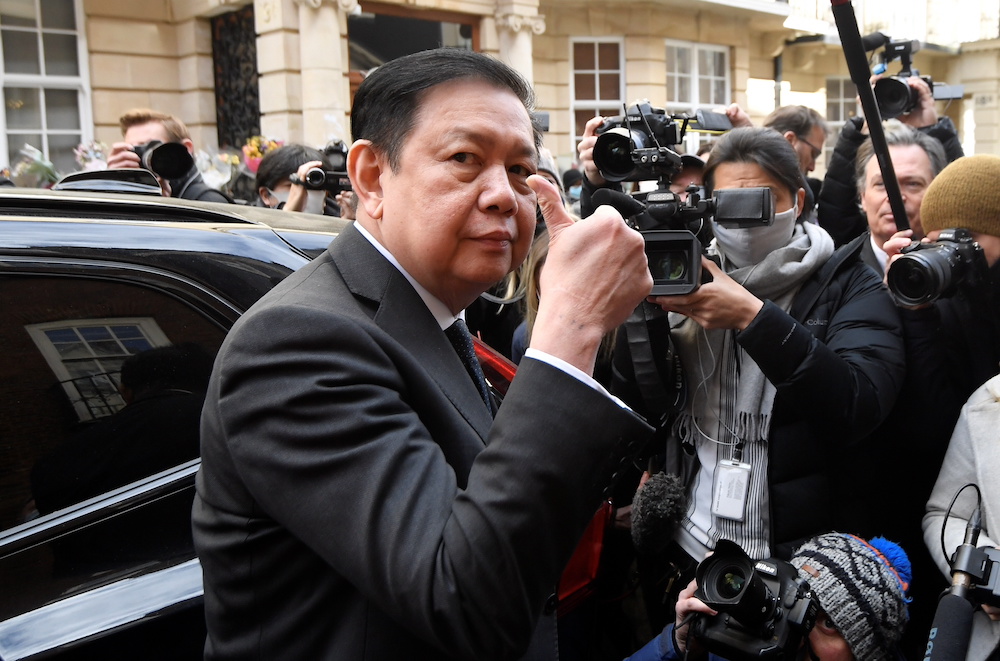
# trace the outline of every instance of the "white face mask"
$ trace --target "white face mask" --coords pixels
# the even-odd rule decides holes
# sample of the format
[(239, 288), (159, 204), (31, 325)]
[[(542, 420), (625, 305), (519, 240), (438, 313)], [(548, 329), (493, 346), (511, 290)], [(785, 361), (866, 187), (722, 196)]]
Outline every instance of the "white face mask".
[(741, 268), (759, 263), (770, 253), (786, 245), (792, 236), (798, 212), (797, 203), (789, 210), (775, 214), (773, 224), (763, 227), (741, 228), (730, 228), (724, 227), (713, 221), (712, 225), (719, 251), (737, 268)]
[(266, 189), (270, 197), (274, 198), (279, 202), (273, 208), (280, 208), (287, 202), (289, 195), (289, 190), (279, 192), (270, 189)]
[(324, 211), (325, 205), (326, 192), (322, 190), (311, 190), (307, 192), (307, 201), (303, 210), (304, 212), (322, 215)]

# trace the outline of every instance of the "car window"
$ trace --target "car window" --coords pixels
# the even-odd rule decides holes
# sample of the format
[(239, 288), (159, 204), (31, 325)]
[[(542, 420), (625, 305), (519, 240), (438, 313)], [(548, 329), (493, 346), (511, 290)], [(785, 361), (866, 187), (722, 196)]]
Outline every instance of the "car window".
[(198, 421), (210, 367), (226, 329), (189, 304), (153, 283), (115, 281), (65, 274), (4, 276), (0, 280), (4, 314), (0, 316), (0, 343), (6, 353), (0, 367), (0, 531), (61, 509), (198, 456)]

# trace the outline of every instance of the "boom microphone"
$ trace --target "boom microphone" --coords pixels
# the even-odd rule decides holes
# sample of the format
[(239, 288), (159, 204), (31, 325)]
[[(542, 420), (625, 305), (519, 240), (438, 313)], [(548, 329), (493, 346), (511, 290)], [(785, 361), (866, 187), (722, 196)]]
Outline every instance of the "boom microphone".
[(631, 516), (631, 532), (634, 546), (639, 553), (646, 555), (654, 555), (666, 548), (673, 539), (676, 530), (686, 513), (688, 504), (684, 485), (677, 475), (659, 472), (649, 478), (638, 491), (633, 499)]

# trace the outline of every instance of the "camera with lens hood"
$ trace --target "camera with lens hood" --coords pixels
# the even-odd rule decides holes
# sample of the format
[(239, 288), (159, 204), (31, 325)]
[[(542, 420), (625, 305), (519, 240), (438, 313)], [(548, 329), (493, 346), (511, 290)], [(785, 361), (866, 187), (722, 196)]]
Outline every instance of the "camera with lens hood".
[(133, 151), (139, 156), (141, 167), (167, 180), (177, 179), (187, 174), (194, 165), (194, 161), (186, 146), (181, 143), (153, 140), (133, 147)]
[(982, 249), (968, 230), (961, 228), (949, 228), (941, 231), (937, 241), (929, 243), (914, 242), (902, 250), (903, 255), (891, 264), (887, 276), (887, 285), (898, 305), (910, 308), (920, 307), (935, 302), (938, 298), (952, 296), (962, 284), (976, 286), (987, 277), (988, 266)]
[(794, 659), (803, 639), (814, 626), (820, 605), (807, 582), (799, 578), (797, 570), (788, 562), (777, 559), (754, 561), (736, 543), (720, 539), (713, 554), (699, 564), (696, 571), (697, 590), (694, 595), (718, 613), (713, 616), (699, 614), (691, 624), (690, 634), (700, 641), (710, 652), (733, 661), (745, 659)]
[(689, 294), (702, 283), (701, 257), (711, 238), (709, 218), (725, 226), (736, 227), (768, 226), (774, 221), (774, 206), (771, 191), (766, 188), (747, 188), (716, 191), (712, 198), (704, 199), (699, 187), (689, 187), (686, 201), (669, 189), (670, 179), (681, 170), (682, 158), (670, 147), (681, 142), (690, 125), (696, 126), (693, 130), (714, 133), (723, 132), (732, 127), (725, 115), (700, 111), (693, 117), (686, 115), (670, 115), (644, 101), (628, 107), (622, 116), (609, 118), (596, 130), (597, 138), (593, 152), (594, 163), (608, 182), (657, 180), (656, 190), (637, 192), (630, 196), (602, 188), (594, 193), (594, 202), (613, 205), (644, 237), (650, 270), (654, 283), (651, 295), (658, 296)]

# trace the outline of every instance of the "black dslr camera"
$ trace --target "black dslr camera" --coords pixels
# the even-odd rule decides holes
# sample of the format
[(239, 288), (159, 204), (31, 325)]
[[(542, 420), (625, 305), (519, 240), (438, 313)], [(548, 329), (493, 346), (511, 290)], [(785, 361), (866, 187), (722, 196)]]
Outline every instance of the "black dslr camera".
[(182, 143), (166, 142), (154, 140), (133, 147), (134, 152), (138, 155), (143, 168), (151, 171), (164, 179), (177, 179), (188, 173), (194, 165), (194, 159)]
[(719, 613), (714, 616), (699, 614), (691, 625), (691, 635), (701, 641), (710, 652), (734, 661), (745, 659), (794, 659), (803, 637), (814, 627), (819, 605), (807, 582), (799, 578), (797, 571), (789, 562), (776, 559), (753, 561), (736, 543), (720, 539), (713, 554), (701, 562), (696, 571), (697, 590), (694, 595)]
[(982, 249), (968, 230), (959, 228), (941, 230), (938, 241), (930, 243), (914, 242), (902, 250), (903, 256), (893, 262), (888, 270), (887, 284), (898, 305), (913, 308), (932, 303), (939, 298), (953, 295), (961, 284), (976, 286), (987, 277), (988, 266)]
[[(716, 191), (712, 199), (703, 199), (699, 189), (693, 186), (689, 189), (686, 202), (669, 189), (670, 179), (681, 170), (681, 156), (667, 145), (680, 144), (691, 122), (708, 132), (725, 131), (728, 124), (726, 116), (698, 111), (695, 117), (668, 114), (644, 101), (626, 108), (624, 115), (610, 118), (598, 129), (593, 154), (594, 162), (606, 180), (613, 182), (658, 180), (656, 190), (635, 193), (630, 204), (618, 199), (607, 200), (644, 236), (649, 267), (654, 283), (651, 295), (683, 295), (694, 291), (702, 282), (701, 255), (711, 239), (711, 232), (706, 220), (712, 218), (722, 225), (736, 227), (768, 226), (774, 221), (773, 196), (768, 188), (748, 188)], [(595, 204), (599, 199), (600, 189), (595, 195)]]
[(913, 68), (911, 63), (912, 55), (920, 50), (922, 44), (916, 40), (892, 40), (878, 31), (863, 38), (867, 50), (873, 50), (885, 46), (881, 56), (881, 62), (875, 69), (875, 74), (884, 73), (889, 63), (896, 59), (901, 60), (901, 70), (898, 74), (879, 79), (874, 86), (874, 92), (881, 117), (885, 119), (894, 118), (912, 111), (917, 105), (919, 98), (917, 91), (908, 84), (906, 79), (912, 76), (921, 77), (931, 89), (935, 100), (962, 99), (964, 92), (964, 86), (952, 86), (941, 83), (936, 83), (928, 76), (920, 76), (919, 71)]

